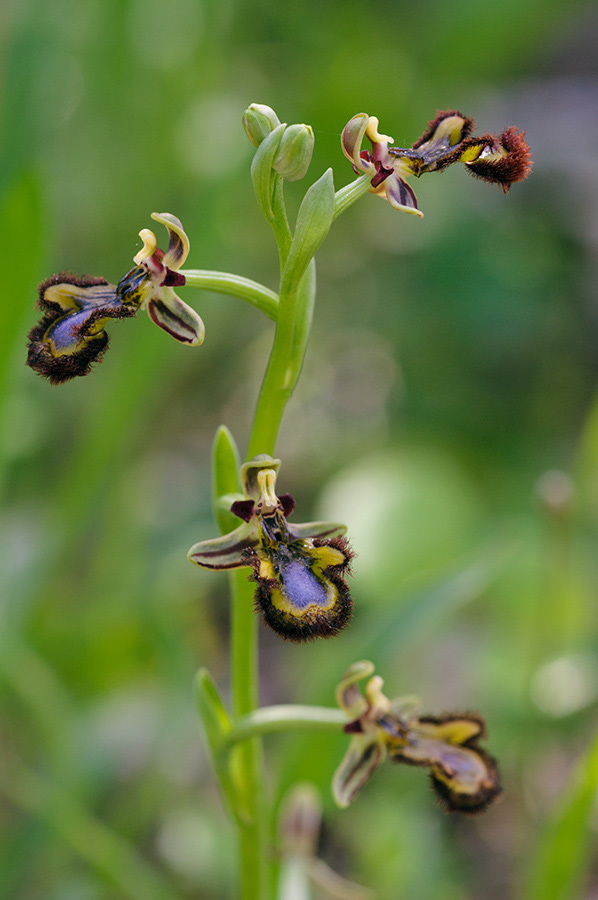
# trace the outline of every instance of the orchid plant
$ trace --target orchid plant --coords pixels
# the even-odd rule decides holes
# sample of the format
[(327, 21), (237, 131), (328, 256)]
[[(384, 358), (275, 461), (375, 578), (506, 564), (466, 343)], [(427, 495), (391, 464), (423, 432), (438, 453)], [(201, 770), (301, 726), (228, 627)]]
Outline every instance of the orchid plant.
[[(231, 294), (262, 311), (277, 327), (256, 408), (244, 465), (230, 431), (223, 425), (216, 434), (213, 450), (214, 514), (221, 536), (202, 539), (189, 550), (189, 560), (204, 569), (229, 572), (231, 592), (231, 700), (227, 706), (207, 669), (197, 673), (196, 696), (217, 778), (239, 836), (240, 893), (245, 900), (271, 897), (275, 854), (269, 844), (269, 808), (264, 774), (262, 739), (266, 733), (291, 729), (343, 730), (350, 736), (347, 751), (332, 780), (332, 793), (339, 806), (347, 807), (384, 759), (428, 768), (437, 794), (450, 812), (475, 813), (484, 810), (501, 792), (496, 761), (479, 745), (486, 737), (484, 720), (477, 714), (419, 715), (408, 697), (389, 702), (382, 692), (382, 681), (369, 661), (356, 662), (341, 678), (337, 693), (338, 709), (295, 705), (260, 707), (258, 687), (258, 610), (264, 622), (284, 639), (300, 642), (333, 637), (350, 624), (353, 602), (348, 581), (355, 554), (342, 523), (318, 522), (299, 524), (290, 521), (295, 503), (289, 495), (276, 492), (281, 461), (275, 455), (282, 416), (299, 378), (310, 332), (315, 296), (315, 256), (336, 217), (369, 192), (385, 198), (393, 208), (421, 217), (416, 196), (406, 179), (462, 162), (473, 175), (501, 186), (505, 192), (530, 172), (530, 152), (523, 135), (515, 128), (475, 138), (473, 120), (454, 109), (437, 114), (410, 148), (394, 147), (392, 138), (379, 132), (378, 118), (360, 112), (342, 130), (341, 146), (357, 177), (337, 191), (330, 168), (306, 190), (292, 228), (285, 207), (284, 184), (305, 177), (311, 160), (315, 135), (309, 125), (283, 125), (270, 107), (252, 103), (243, 116), (245, 132), (256, 149), (251, 172), (258, 204), (275, 236), (280, 260), (279, 291), (231, 273), (185, 268), (190, 244), (180, 220), (168, 212), (151, 216), (169, 232), (167, 250), (158, 249), (156, 236), (148, 228), (139, 232), (144, 246), (134, 257), (134, 267), (114, 285), (103, 279), (57, 273), (39, 286), (40, 321), (29, 333), (28, 365), (55, 385), (86, 374), (107, 350), (110, 320), (131, 318), (145, 308), (153, 322), (181, 343), (195, 348), (204, 341), (204, 325), (199, 315), (176, 295), (175, 288), (189, 287)], [(314, 858), (311, 839), (306, 843), (295, 836), (289, 855), (306, 877), (324, 871)], [(343, 881), (345, 896), (370, 896), (362, 889)], [(281, 886), (291, 878), (282, 862)], [(356, 683), (369, 677), (363, 695)]]

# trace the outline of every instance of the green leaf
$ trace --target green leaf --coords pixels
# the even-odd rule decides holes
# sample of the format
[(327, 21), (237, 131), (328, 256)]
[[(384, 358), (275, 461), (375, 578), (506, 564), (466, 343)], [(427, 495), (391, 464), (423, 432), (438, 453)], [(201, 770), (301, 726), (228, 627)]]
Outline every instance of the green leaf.
[(240, 523), (238, 518), (230, 512), (230, 507), (233, 501), (241, 497), (241, 488), (239, 476), (240, 463), (238, 450), (233, 437), (229, 429), (222, 425), (217, 430), (212, 449), (213, 497), (214, 516), (222, 534), (226, 534), (238, 527)]
[(210, 746), (218, 750), (225, 742), (232, 727), (232, 722), (213, 679), (207, 669), (201, 667), (196, 676), (196, 693), (199, 711), (204, 725)]
[(335, 197), (332, 169), (328, 169), (307, 191), (298, 212), (296, 227), (281, 281), (284, 286), (298, 285), (315, 253), (327, 236), (333, 218)]
[(284, 132), (287, 124), (281, 124), (276, 128), (262, 141), (255, 154), (251, 168), (251, 174), (258, 203), (263, 214), (269, 220), (274, 217), (272, 202), (273, 192), (276, 175), (272, 167)]
[(216, 686), (209, 672), (204, 668), (200, 668), (196, 676), (195, 683), (195, 693), (197, 706), (204, 729), (217, 780), (233, 814), (238, 818), (238, 802), (237, 793), (232, 780), (229, 762), (229, 753), (226, 741), (232, 727), (232, 722)]
[(208, 670), (202, 667), (197, 674), (195, 682), (195, 690), (197, 705), (204, 729), (216, 777), (222, 792), (237, 822), (243, 826), (252, 821), (255, 798), (252, 792), (252, 785), (247, 779), (244, 761), (247, 752), (248, 742), (231, 745), (228, 739), (232, 730), (232, 721), (216, 686)]
[(531, 865), (527, 887), (523, 895), (528, 900), (566, 900), (583, 895), (583, 882), (588, 870), (591, 859), (592, 848), (595, 838), (591, 823), (598, 793), (598, 735), (589, 751), (576, 770), (566, 790), (562, 806), (541, 837)]

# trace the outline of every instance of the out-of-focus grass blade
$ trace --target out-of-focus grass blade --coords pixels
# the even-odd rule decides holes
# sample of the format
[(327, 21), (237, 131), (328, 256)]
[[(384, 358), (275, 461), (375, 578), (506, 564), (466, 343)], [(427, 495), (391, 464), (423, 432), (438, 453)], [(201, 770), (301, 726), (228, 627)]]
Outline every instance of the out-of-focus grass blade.
[(118, 888), (118, 896), (132, 900), (142, 897), (146, 900), (174, 900), (176, 895), (161, 870), (144, 859), (132, 845), (79, 804), (64, 788), (47, 780), (32, 770), (22, 765), (11, 770), (3, 759), (0, 768), (0, 792), (8, 797), (14, 804), (48, 824), (68, 847), (105, 879)]
[(24, 322), (26, 313), (33, 305), (32, 291), (35, 285), (40, 267), (42, 238), (40, 189), (37, 180), (33, 175), (25, 174), (12, 184), (2, 203), (0, 211), (0, 244), (6, 269), (2, 295), (2, 327), (0, 331), (0, 388), (4, 389), (10, 370), (14, 371), (14, 357), (17, 346), (23, 355), (25, 341)]
[(582, 896), (581, 887), (590, 863), (593, 833), (589, 825), (598, 795), (598, 735), (589, 751), (577, 768), (565, 792), (562, 805), (540, 838), (532, 863), (526, 885), (521, 895), (526, 900), (567, 900)]
[(164, 333), (154, 328), (144, 329), (141, 322), (132, 320), (128, 323), (136, 332), (135, 341), (123, 350), (122, 346), (113, 352), (113, 365), (95, 369), (85, 380), (95, 378), (101, 388), (94, 392), (91, 384), (73, 384), (71, 389), (80, 393), (81, 400), (80, 421), (77, 445), (68, 449), (69, 463), (62, 478), (57, 480), (52, 494), (55, 510), (67, 529), (65, 537), (66, 543), (78, 533), (102, 496), (106, 482), (113, 472), (119, 472), (120, 461), (132, 455), (149, 418), (152, 406), (160, 403), (164, 392), (170, 388), (161, 372), (168, 349)]
[(367, 638), (362, 636), (362, 642), (367, 646), (375, 647), (379, 653), (382, 648), (391, 644), (394, 650), (400, 644), (417, 640), (421, 640), (422, 636), (441, 627), (448, 617), (480, 597), (492, 582), (504, 561), (502, 555), (494, 550), (481, 556), (472, 563), (438, 584), (416, 592), (401, 604), (400, 608), (378, 618), (371, 626)]
[(0, 330), (0, 486), (2, 481), (10, 439), (10, 429), (18, 426), (13, 422), (18, 389), (19, 377), (25, 370), (25, 345), (27, 330), (27, 318), (34, 301), (36, 283), (42, 255), (42, 234), (40, 189), (37, 179), (31, 174), (23, 174), (13, 182), (2, 199), (0, 210), (0, 244), (6, 271), (0, 291), (0, 307), (2, 311), (2, 326)]

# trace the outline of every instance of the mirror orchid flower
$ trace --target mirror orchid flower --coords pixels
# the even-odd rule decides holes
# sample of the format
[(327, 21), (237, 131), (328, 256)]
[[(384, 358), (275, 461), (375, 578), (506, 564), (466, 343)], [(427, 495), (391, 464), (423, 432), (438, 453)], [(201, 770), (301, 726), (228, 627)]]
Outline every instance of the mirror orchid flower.
[(346, 527), (340, 524), (320, 521), (300, 524), (287, 521), (294, 508), (294, 500), (287, 494), (277, 496), (275, 489), (280, 460), (262, 454), (241, 467), (243, 498), (233, 501), (229, 510), (243, 522), (235, 530), (221, 537), (196, 543), (189, 551), (189, 559), (199, 566), (214, 570), (226, 570), (244, 566), (251, 567), (250, 579), (256, 583), (255, 602), (267, 625), (287, 640), (298, 642), (336, 635), (349, 622), (352, 612), (352, 602), (345, 579), (353, 554), (345, 537)]
[[(386, 198), (392, 207), (422, 217), (423, 213), (419, 210), (414, 192), (404, 179), (412, 175), (419, 177), (425, 172), (440, 171), (457, 160), (463, 162), (472, 174), (487, 181), (499, 184), (506, 193), (512, 184), (525, 178), (531, 170), (531, 153), (524, 134), (514, 127), (508, 128), (499, 135), (485, 134), (479, 137), (471, 135), (476, 125), (472, 119), (455, 110), (439, 112), (428, 124), (422, 136), (409, 148), (392, 147), (393, 138), (378, 132), (378, 119), (363, 113), (355, 115), (343, 129), (341, 140), (343, 152), (353, 165), (354, 170), (371, 176), (371, 192)], [(371, 144), (371, 150), (361, 148), (366, 136)]]
[(362, 694), (356, 685), (358, 681), (373, 675), (374, 667), (370, 661), (362, 661), (350, 666), (337, 689), (337, 702), (348, 717), (344, 731), (352, 736), (348, 750), (333, 778), (332, 791), (337, 804), (343, 808), (349, 805), (380, 763), (387, 759), (429, 769), (434, 790), (448, 810), (469, 813), (481, 812), (502, 792), (496, 761), (477, 744), (486, 737), (485, 721), (477, 714), (416, 715), (417, 700), (409, 697), (390, 700), (382, 693), (383, 681), (379, 676), (370, 677)]
[(204, 340), (204, 325), (199, 315), (178, 297), (173, 288), (185, 284), (185, 277), (179, 270), (188, 255), (189, 242), (179, 219), (168, 213), (153, 213), (152, 218), (165, 226), (169, 234), (169, 245), (165, 252), (157, 248), (157, 239), (149, 229), (142, 229), (143, 249), (134, 256), (135, 266), (115, 286), (100, 278), (80, 277), (67, 272), (51, 276), (39, 285), (38, 307), (43, 311), (43, 318), (29, 333), (28, 365), (53, 383), (62, 383), (76, 376), (88, 374), (93, 363), (100, 360), (109, 345), (105, 327), (110, 320), (135, 316), (139, 309), (145, 308), (154, 322), (182, 343), (198, 347)]

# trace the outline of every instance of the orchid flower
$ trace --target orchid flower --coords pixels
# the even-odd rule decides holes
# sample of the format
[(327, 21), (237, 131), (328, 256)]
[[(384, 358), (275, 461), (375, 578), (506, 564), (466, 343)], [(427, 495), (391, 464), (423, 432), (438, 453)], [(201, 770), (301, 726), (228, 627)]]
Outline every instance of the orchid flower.
[(134, 258), (135, 266), (115, 286), (100, 278), (81, 277), (67, 273), (53, 275), (39, 285), (38, 305), (44, 314), (41, 320), (29, 333), (28, 365), (53, 383), (61, 383), (77, 376), (88, 374), (93, 363), (100, 360), (108, 346), (108, 336), (104, 328), (109, 320), (135, 316), (139, 308), (145, 308), (154, 322), (178, 340), (191, 346), (198, 346), (204, 340), (204, 326), (199, 316), (176, 295), (172, 287), (185, 285), (185, 276), (178, 271), (186, 259), (189, 249), (189, 242), (180, 222), (174, 215), (153, 213), (152, 218), (165, 225), (169, 233), (169, 244), (166, 252), (158, 249), (155, 235), (148, 228), (139, 232), (145, 246)]
[(243, 465), (240, 471), (244, 497), (231, 503), (230, 511), (244, 522), (235, 530), (221, 537), (197, 543), (189, 550), (189, 560), (207, 569), (224, 570), (245, 566), (251, 567), (250, 579), (256, 582), (255, 601), (267, 624), (281, 636), (297, 642), (335, 635), (349, 622), (352, 612), (352, 603), (344, 576), (349, 570), (353, 554), (345, 537), (346, 527), (338, 523), (318, 522), (299, 524), (287, 522), (295, 504), (289, 494), (276, 496), (275, 489), (280, 460), (262, 454)]
[[(531, 170), (531, 153), (522, 133), (512, 126), (499, 135), (485, 134), (480, 137), (471, 136), (475, 126), (472, 119), (455, 110), (449, 110), (440, 113), (428, 123), (422, 136), (409, 148), (392, 147), (393, 138), (378, 132), (378, 119), (363, 113), (355, 115), (343, 129), (341, 140), (343, 152), (353, 165), (354, 170), (371, 176), (371, 192), (386, 198), (392, 207), (422, 217), (423, 213), (419, 210), (414, 192), (404, 179), (412, 175), (418, 177), (426, 172), (441, 171), (454, 162), (462, 161), (472, 174), (487, 181), (500, 184), (506, 193), (512, 184), (525, 178)], [(366, 136), (372, 145), (371, 150), (361, 148)]]
[(494, 759), (478, 746), (478, 741), (486, 737), (484, 720), (477, 714), (416, 715), (417, 701), (412, 698), (401, 698), (391, 701), (382, 693), (383, 681), (378, 675), (369, 678), (363, 695), (358, 689), (357, 682), (374, 674), (374, 665), (368, 661), (361, 661), (350, 667), (337, 689), (337, 701), (348, 717), (344, 731), (352, 736), (348, 750), (333, 778), (333, 796), (340, 807), (347, 807), (384, 759), (429, 768), (434, 790), (450, 811), (474, 813), (484, 810), (501, 792), (497, 767)]

